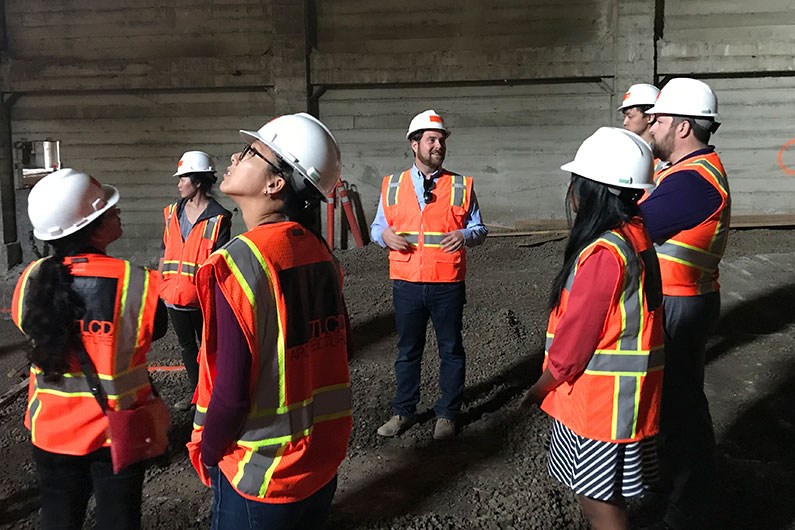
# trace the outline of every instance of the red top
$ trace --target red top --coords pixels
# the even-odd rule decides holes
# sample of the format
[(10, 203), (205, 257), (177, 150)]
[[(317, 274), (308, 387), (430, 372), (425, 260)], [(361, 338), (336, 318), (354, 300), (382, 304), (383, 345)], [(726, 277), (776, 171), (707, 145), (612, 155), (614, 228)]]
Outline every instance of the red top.
[(566, 311), (556, 327), (555, 339), (549, 349), (549, 369), (555, 379), (571, 383), (578, 375), (584, 371), (594, 352), (601, 337), (604, 324), (613, 299), (620, 288), (621, 268), (606, 248), (600, 247), (578, 268), (573, 282)]

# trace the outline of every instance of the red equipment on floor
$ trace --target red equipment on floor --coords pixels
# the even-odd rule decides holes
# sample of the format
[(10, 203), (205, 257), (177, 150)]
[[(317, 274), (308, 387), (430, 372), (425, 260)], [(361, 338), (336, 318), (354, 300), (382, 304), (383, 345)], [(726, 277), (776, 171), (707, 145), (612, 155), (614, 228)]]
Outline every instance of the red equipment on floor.
[(343, 209), (347, 220), (347, 224), (351, 231), (357, 247), (359, 248), (363, 247), (363, 240), (354, 213), (352, 205), (347, 194), (346, 183), (340, 179), (337, 184), (335, 191), (328, 196), (327, 209), (327, 240), (330, 245), (334, 245), (335, 210), (338, 197)]

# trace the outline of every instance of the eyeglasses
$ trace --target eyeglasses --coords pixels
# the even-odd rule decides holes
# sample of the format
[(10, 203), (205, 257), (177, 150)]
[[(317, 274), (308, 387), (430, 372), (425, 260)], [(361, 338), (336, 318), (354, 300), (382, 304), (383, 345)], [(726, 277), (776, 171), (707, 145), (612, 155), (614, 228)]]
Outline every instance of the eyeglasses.
[(436, 199), (432, 191), (435, 186), (435, 181), (432, 179), (424, 179), (423, 182), (424, 192), (423, 196), (425, 204), (431, 203)]
[(248, 144), (241, 150), (238, 160), (238, 164), (239, 163), (246, 159), (251, 154), (255, 155), (265, 161), (272, 169), (275, 174), (282, 175), (282, 170), (276, 165), (270, 161), (263, 155), (254, 149), (252, 145)]

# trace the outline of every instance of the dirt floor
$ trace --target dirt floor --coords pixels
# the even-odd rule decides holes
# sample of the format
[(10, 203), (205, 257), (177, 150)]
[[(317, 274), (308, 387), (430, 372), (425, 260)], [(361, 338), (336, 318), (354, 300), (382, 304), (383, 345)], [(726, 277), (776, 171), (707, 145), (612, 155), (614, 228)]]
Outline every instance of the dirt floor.
[[(396, 344), (386, 252), (375, 246), (339, 252), (346, 275), (345, 292), (354, 327), (356, 354), (350, 365), (355, 404), (354, 427), (347, 458), (343, 463), (329, 525), (330, 529), (586, 529), (586, 524), (571, 493), (547, 476), (546, 463), (550, 421), (541, 411), (518, 412), (518, 398), (540, 372), (547, 313), (544, 308), (548, 289), (562, 257), (564, 241), (535, 245), (532, 237), (494, 237), (469, 253), (468, 298), (464, 320), (464, 341), (468, 358), (466, 395), (459, 437), (445, 444), (432, 441), (433, 404), (438, 395), (438, 358), (430, 325), (424, 366), (419, 423), (394, 440), (376, 437), (375, 429), (391, 415), (389, 404), (394, 390), (393, 364)], [(710, 343), (707, 390), (713, 407), (721, 461), (713, 529), (794, 529), (795, 468), (792, 449), (795, 445), (795, 362), (793, 355), (795, 320), (795, 229), (733, 231), (724, 264), (723, 315), (717, 334)], [(192, 414), (174, 411), (171, 432), (171, 465), (149, 470), (144, 490), (143, 525), (147, 530), (209, 528), (211, 492), (201, 485), (187, 459), (185, 445), (191, 429)], [(21, 423), (26, 400), (22, 396), (0, 410), (0, 450), (5, 456), (6, 478), (0, 482), (0, 529), (29, 529), (38, 526), (38, 502), (27, 432)], [(7, 319), (0, 321), (0, 393), (20, 381), (23, 339)], [(153, 375), (168, 403), (180, 400), (188, 391), (184, 372), (157, 372)], [(149, 364), (178, 364), (176, 338), (171, 334), (153, 346)], [(631, 504), (632, 523), (639, 528), (653, 521), (660, 505), (649, 499)]]

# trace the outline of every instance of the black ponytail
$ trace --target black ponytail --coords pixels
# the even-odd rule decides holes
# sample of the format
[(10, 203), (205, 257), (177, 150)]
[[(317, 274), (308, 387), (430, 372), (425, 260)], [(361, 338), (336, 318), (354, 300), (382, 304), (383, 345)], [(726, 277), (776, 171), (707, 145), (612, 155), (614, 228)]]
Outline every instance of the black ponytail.
[(45, 381), (59, 381), (68, 368), (67, 353), (77, 348), (81, 341), (77, 321), (83, 317), (86, 309), (82, 296), (74, 290), (72, 276), (63, 261), (66, 257), (92, 250), (90, 244), (91, 236), (101, 221), (102, 216), (75, 233), (60, 239), (48, 242), (55, 253), (41, 262), (30, 278), (25, 295), (22, 328), (30, 340), (32, 346), (27, 358), (43, 371)]
[[(553, 310), (558, 306), (562, 292), (571, 270), (575, 265), (581, 251), (605, 232), (615, 229), (640, 214), (637, 204), (637, 190), (622, 190), (618, 196), (606, 185), (572, 174), (571, 182), (566, 197), (566, 211), (570, 232), (564, 255), (563, 265), (554, 279), (548, 302), (548, 309)], [(640, 274), (640, 267), (636, 253), (631, 253), (628, 257), (628, 270), (630, 279)], [(572, 224), (572, 197), (577, 206), (576, 216)]]

